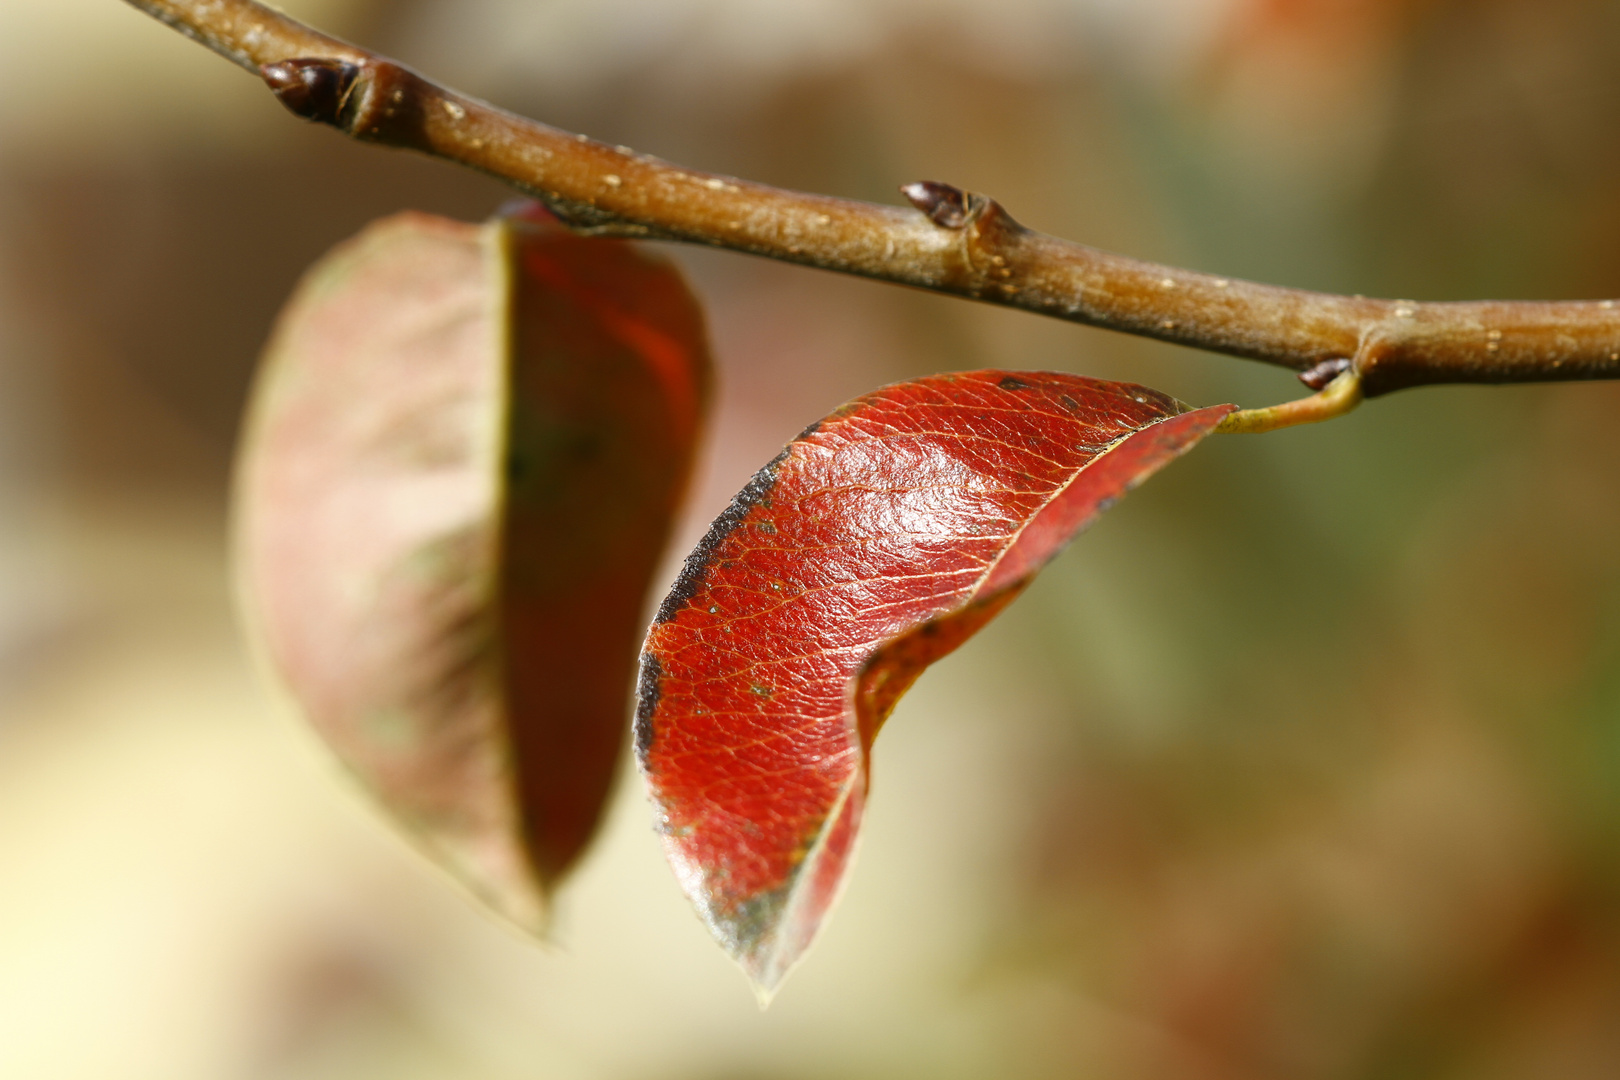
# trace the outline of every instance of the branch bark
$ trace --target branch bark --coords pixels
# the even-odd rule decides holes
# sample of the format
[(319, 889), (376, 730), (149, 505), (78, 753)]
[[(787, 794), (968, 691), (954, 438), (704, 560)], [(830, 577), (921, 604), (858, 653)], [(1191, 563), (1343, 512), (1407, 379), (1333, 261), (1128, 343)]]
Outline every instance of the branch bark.
[(686, 168), (537, 123), (440, 86), (385, 58), (321, 33), (252, 0), (127, 0), (132, 4), (266, 80), (288, 108), (365, 141), (423, 152), (485, 172), (544, 202), (575, 231), (700, 244), (942, 292), (1291, 368), (1316, 390), (1332, 384), (1368, 397), (1418, 385), (1620, 378), (1620, 312), (1615, 301), (1490, 301), (1427, 303), (1325, 294), (1230, 279), (1127, 258), (1026, 229), (991, 198), (932, 182), (904, 186), (910, 209), (790, 191)]

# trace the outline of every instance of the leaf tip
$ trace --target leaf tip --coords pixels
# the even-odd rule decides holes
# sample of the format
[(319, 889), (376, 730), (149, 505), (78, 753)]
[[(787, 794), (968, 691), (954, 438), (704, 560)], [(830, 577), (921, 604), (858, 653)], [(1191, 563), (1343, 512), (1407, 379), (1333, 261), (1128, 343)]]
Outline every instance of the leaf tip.
[(750, 984), (762, 1013), (768, 1008), (788, 977), (796, 968), (808, 949), (809, 941), (783, 942), (774, 930), (762, 946), (746, 953), (731, 952), (733, 957), (742, 969)]
[(760, 1013), (764, 1013), (772, 1003), (780, 986), (780, 980), (767, 985), (750, 976), (750, 981)]

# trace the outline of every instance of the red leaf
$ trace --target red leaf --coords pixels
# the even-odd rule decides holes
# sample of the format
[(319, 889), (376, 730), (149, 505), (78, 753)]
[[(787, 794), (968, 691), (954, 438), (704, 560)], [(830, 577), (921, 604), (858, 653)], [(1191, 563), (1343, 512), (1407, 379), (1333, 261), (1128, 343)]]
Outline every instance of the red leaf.
[(673, 267), (623, 242), (578, 238), (526, 211), (524, 220), (471, 225), (409, 213), (374, 224), (312, 269), (281, 316), (257, 381), (238, 473), (237, 553), (245, 607), (272, 663), (310, 721), (343, 761), (432, 855), (511, 920), (539, 930), (547, 890), (576, 859), (597, 825), (622, 742), (647, 589), (685, 483), (709, 379), (700, 310)]
[(1191, 410), (1155, 390), (1062, 374), (983, 371), (900, 383), (855, 400), (802, 434), (749, 482), (694, 551), (659, 611), (644, 648), (636, 726), (638, 759), (658, 811), (666, 851), (685, 890), (716, 937), (768, 997), (811, 941), (844, 880), (865, 802), (871, 741), (897, 700), (930, 663), (951, 651), (1008, 604), (1050, 558), (1120, 496), (1209, 433), (1233, 406)]

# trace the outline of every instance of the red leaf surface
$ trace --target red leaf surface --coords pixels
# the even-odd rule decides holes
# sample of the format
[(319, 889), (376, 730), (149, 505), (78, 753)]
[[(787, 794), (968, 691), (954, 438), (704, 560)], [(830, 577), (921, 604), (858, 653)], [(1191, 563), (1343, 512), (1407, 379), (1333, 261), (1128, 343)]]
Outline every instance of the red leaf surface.
[(930, 663), (953, 650), (1010, 602), (1049, 559), (1120, 496), (1207, 435), (1234, 406), (1191, 410), (1155, 390), (1064, 374), (981, 371), (899, 383), (856, 400), (803, 433), (749, 482), (690, 555), (644, 645), (636, 723), (638, 760), (656, 806), (665, 848), (681, 884), (712, 931), (767, 998), (810, 943), (845, 878), (866, 798), (870, 744), (897, 700)]
[(576, 237), (532, 211), (479, 226), (408, 213), (376, 223), (313, 267), (283, 312), (260, 369), (238, 467), (236, 545), (243, 606), (269, 660), (307, 718), (347, 766), (424, 848), (503, 915), (534, 931), (543, 926), (546, 892), (581, 852), (596, 827), (622, 746), (647, 589), (687, 477), (710, 377), (701, 312), (675, 269), (626, 243)]

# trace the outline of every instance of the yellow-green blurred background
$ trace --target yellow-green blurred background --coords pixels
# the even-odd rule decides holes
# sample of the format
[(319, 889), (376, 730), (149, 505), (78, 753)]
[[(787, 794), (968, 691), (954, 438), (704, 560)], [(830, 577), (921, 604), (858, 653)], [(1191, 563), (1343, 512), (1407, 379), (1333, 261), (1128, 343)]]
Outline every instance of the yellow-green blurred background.
[[(369, 219), (407, 206), (477, 219), (508, 195), (491, 181), (295, 122), (249, 77), (114, 0), (5, 0), (0, 6), (0, 1076), (22, 1080), (496, 1080), (1087, 1077), (1127, 1080), (1620, 1077), (1620, 386), (1433, 389), (1403, 393), (1322, 428), (1213, 440), (1114, 510), (993, 627), (922, 680), (883, 733), (861, 863), (821, 942), (765, 1014), (678, 894), (628, 766), (603, 837), (560, 896), (553, 944), (536, 947), (487, 920), (394, 838), (262, 688), (233, 623), (224, 550), (231, 441), (256, 349), (302, 266)], [(929, 177), (992, 193), (1029, 226), (1143, 257), (1305, 287), (1425, 299), (1620, 296), (1620, 4), (1593, 0), (302, 0), (292, 10), (515, 110), (697, 167), (889, 203), (898, 183)], [(707, 299), (724, 386), (682, 549), (752, 471), (810, 419), (883, 382), (949, 368), (1053, 368), (1145, 382), (1195, 403), (1267, 404), (1302, 392), (1287, 373), (942, 298), (709, 252), (676, 251)]]

